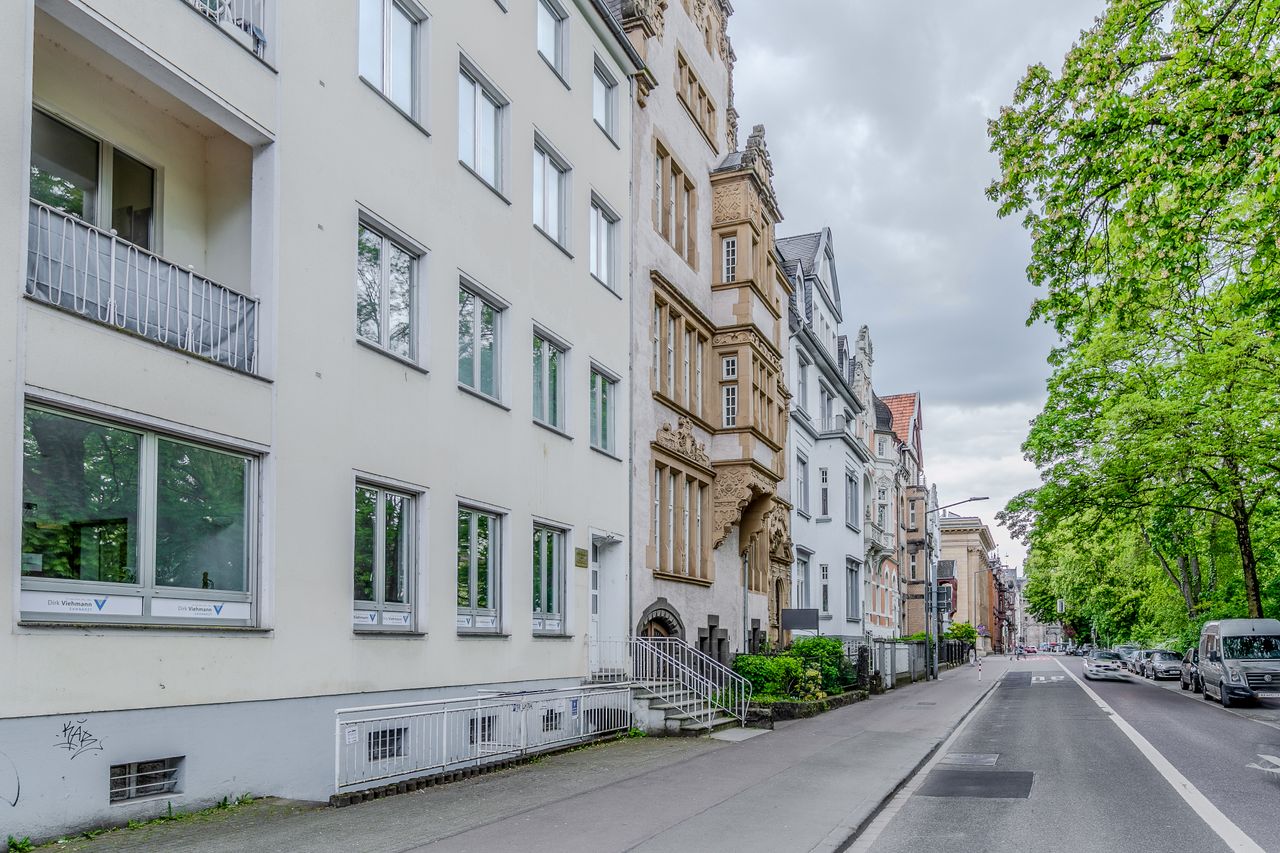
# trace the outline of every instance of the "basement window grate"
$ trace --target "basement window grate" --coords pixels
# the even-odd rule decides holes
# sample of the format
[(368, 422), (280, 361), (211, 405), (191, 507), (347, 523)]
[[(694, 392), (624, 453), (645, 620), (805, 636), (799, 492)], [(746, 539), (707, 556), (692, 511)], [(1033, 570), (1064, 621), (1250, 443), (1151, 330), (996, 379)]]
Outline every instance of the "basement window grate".
[(542, 731), (546, 733), (558, 731), (562, 728), (563, 722), (563, 711), (554, 709), (545, 709), (542, 718)]
[(368, 755), (369, 761), (383, 761), (395, 758), (405, 757), (405, 742), (407, 735), (407, 728), (401, 727), (368, 732)]
[(178, 792), (178, 772), (185, 758), (181, 756), (113, 765), (110, 769), (109, 801), (115, 803)]

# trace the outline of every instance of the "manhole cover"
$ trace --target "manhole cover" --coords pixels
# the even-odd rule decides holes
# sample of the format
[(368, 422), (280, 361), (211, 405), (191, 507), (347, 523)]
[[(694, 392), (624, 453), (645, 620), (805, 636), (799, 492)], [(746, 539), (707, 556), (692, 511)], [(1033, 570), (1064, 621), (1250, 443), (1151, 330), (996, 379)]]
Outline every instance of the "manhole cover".
[(945, 768), (938, 768), (931, 772), (917, 794), (921, 796), (1025, 799), (1029, 797), (1034, 773), (1027, 771), (968, 770)]
[(997, 762), (999, 754), (949, 753), (940, 760), (939, 764), (981, 766), (994, 766)]

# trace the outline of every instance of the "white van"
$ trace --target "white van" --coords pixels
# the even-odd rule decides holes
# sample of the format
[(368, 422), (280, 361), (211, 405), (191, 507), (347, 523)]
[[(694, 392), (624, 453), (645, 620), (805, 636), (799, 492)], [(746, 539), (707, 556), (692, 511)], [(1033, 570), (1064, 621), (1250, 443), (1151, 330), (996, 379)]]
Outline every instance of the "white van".
[(1225, 708), (1240, 700), (1280, 699), (1280, 619), (1225, 619), (1207, 623), (1202, 630), (1199, 646), (1199, 671), (1206, 699), (1217, 699)]

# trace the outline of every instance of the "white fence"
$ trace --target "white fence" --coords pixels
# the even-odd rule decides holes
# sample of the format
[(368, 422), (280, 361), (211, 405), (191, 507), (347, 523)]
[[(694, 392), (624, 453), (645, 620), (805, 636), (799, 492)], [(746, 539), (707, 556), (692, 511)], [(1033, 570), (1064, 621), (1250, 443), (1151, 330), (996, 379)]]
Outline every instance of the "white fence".
[(28, 264), (25, 291), (30, 297), (89, 318), (251, 374), (256, 371), (258, 300), (236, 292), (109, 233), (34, 200), (30, 204)]
[(597, 681), (633, 681), (664, 697), (668, 702), (709, 726), (719, 711), (743, 722), (751, 696), (751, 683), (721, 663), (677, 638), (647, 637), (633, 637), (625, 639), (599, 642), (592, 651), (592, 680)]
[(631, 687), (579, 688), (344, 709), (336, 712), (335, 748), (336, 752), (335, 786), (338, 793), (386, 781), (431, 775), (465, 767), (483, 765), (628, 730), (631, 723)]
[(892, 689), (901, 681), (913, 682), (926, 680), (928, 672), (928, 651), (925, 643), (866, 638), (862, 641), (850, 643), (846, 647), (846, 654), (856, 659), (856, 647), (864, 644), (870, 649), (870, 667), (873, 679), (878, 672), (882, 689)]

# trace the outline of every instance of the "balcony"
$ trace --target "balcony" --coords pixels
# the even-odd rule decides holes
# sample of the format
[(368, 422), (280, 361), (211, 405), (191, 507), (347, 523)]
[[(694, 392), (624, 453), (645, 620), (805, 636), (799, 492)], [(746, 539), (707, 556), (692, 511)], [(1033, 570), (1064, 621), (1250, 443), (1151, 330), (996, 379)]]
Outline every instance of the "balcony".
[(267, 0), (181, 0), (203, 15), (260, 59), (266, 60), (267, 38), (266, 31), (267, 11), (266, 6)]
[(29, 298), (245, 373), (257, 372), (257, 299), (235, 291), (123, 239), (115, 234), (89, 225), (77, 217), (33, 200), (30, 204), (28, 261), (24, 292)]

